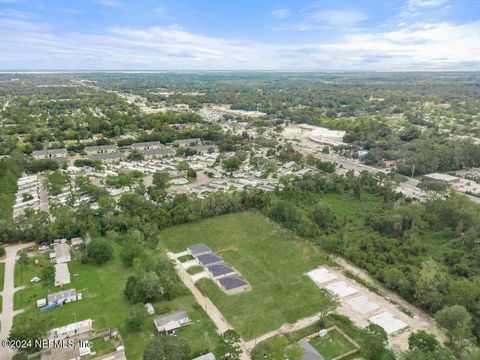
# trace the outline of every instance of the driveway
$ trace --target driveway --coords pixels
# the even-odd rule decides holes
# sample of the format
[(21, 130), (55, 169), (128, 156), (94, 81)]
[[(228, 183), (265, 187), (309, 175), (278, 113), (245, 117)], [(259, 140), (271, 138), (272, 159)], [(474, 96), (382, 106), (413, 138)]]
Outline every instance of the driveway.
[[(21, 288), (14, 288), (14, 269), (16, 260), (17, 252), (22, 249), (27, 248), (35, 244), (36, 243), (31, 242), (29, 243), (5, 246), (6, 253), (5, 260), (4, 259), (5, 265), (4, 285), (3, 294), (3, 307), (2, 312), (0, 315), (0, 323), (1, 327), (0, 332), (0, 341), (4, 339), (8, 338), (13, 322), (13, 317), (19, 312), (14, 312), (13, 303), (13, 294)], [(8, 360), (12, 358), (14, 351), (9, 350), (2, 348), (0, 351), (0, 360)]]

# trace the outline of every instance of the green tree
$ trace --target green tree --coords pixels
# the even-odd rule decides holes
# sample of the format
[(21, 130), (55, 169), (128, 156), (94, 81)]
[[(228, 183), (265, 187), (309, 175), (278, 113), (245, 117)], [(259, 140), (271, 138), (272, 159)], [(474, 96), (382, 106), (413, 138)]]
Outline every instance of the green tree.
[(178, 338), (174, 336), (165, 335), (161, 335), (155, 337), (147, 346), (144, 351), (143, 360), (189, 360), (191, 357), (190, 353), (191, 351), (187, 343), (182, 339)]
[(237, 156), (232, 156), (232, 157), (225, 159), (222, 162), (222, 167), (223, 167), (225, 171), (230, 172), (230, 175), (232, 175), (234, 171), (239, 169), (242, 162), (240, 158)]
[(100, 264), (104, 263), (109, 260), (113, 258), (113, 248), (111, 243), (108, 239), (102, 238), (94, 238), (87, 246), (87, 250), (88, 258), (94, 261), (95, 263)]
[(54, 264), (48, 264), (42, 269), (40, 277), (42, 281), (45, 286), (52, 286), (54, 285), (55, 275), (55, 269), (53, 265)]
[(242, 349), (240, 345), (240, 335), (234, 330), (231, 329), (224, 332), (221, 336), (221, 343), (219, 352), (223, 354), (229, 354), (229, 359), (235, 360), (239, 359), (242, 353)]
[(425, 330), (421, 330), (411, 334), (408, 339), (409, 346), (409, 350), (413, 350), (418, 349), (424, 352), (434, 352), (440, 344), (437, 340), (434, 335), (428, 334)]
[(125, 321), (125, 326), (133, 331), (138, 331), (141, 329), (144, 322), (147, 317), (147, 313), (145, 308), (143, 304), (135, 304), (131, 310), (129, 315)]
[(456, 354), (459, 357), (464, 350), (464, 346), (467, 340), (471, 338), (471, 316), (463, 306), (459, 305), (452, 305), (454, 306), (444, 308), (435, 315), (435, 319), (439, 327), (445, 330), (448, 337), (448, 344)]
[(418, 275), (415, 287), (415, 298), (417, 299), (418, 303), (432, 311), (436, 311), (441, 307), (444, 302), (444, 294), (447, 287), (447, 280), (445, 275), (436, 262), (432, 260), (427, 260), (422, 263), (422, 267)]
[(10, 331), (9, 340), (18, 340), (32, 343), (32, 348), (29, 348), (28, 351), (32, 351), (39, 350), (35, 345), (35, 340), (41, 340), (46, 334), (49, 326), (45, 319), (43, 319), (37, 316), (32, 318), (26, 319), (20, 323), (14, 325)]

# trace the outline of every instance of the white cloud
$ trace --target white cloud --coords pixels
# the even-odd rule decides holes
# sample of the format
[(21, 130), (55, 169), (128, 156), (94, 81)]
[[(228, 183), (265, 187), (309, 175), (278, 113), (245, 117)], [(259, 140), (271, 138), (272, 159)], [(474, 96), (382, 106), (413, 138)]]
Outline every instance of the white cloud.
[(357, 10), (323, 10), (321, 11), (315, 11), (307, 13), (303, 21), (295, 26), (296, 29), (300, 31), (306, 31), (314, 29), (329, 27), (346, 28), (354, 26), (368, 19), (369, 15)]
[(442, 6), (448, 2), (448, 0), (409, 0), (408, 3), (408, 7), (413, 8), (430, 8)]
[(106, 6), (111, 7), (119, 7), (123, 6), (123, 3), (119, 0), (98, 0), (98, 4), (99, 3)]
[(235, 40), (201, 35), (190, 32), (175, 24), (167, 27), (134, 28), (120, 27), (112, 28), (101, 34), (55, 32), (51, 25), (20, 19), (0, 19), (0, 69), (115, 69), (163, 70), (173, 69), (224, 70), (231, 69), (248, 70), (257, 69), (280, 70), (390, 70), (430, 69), (449, 70), (459, 69), (480, 70), (480, 21), (461, 24), (443, 23), (424, 23), (376, 33), (366, 31), (347, 34), (337, 41), (308, 42), (283, 45), (245, 40)]
[(272, 10), (270, 14), (274, 17), (278, 19), (283, 19), (288, 17), (292, 14), (291, 13), (290, 9), (286, 8), (279, 8), (281, 9)]

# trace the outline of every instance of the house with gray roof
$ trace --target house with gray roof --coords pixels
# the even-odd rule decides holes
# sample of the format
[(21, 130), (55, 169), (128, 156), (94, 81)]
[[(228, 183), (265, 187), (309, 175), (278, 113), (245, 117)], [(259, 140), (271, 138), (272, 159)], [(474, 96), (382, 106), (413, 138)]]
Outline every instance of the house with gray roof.
[(324, 360), (324, 358), (309, 342), (305, 339), (301, 339), (298, 343), (300, 347), (301, 347), (303, 351), (303, 355), (302, 360)]
[(67, 156), (68, 154), (67, 150), (64, 148), (59, 148), (57, 149), (53, 149), (37, 150), (32, 152), (32, 156), (36, 159), (46, 159), (59, 158), (63, 158)]
[(178, 329), (189, 324), (190, 320), (186, 312), (184, 311), (175, 311), (165, 315), (159, 316), (154, 319), (154, 324), (158, 332), (173, 333)]
[(162, 143), (159, 141), (152, 141), (148, 142), (143, 142), (133, 143), (131, 146), (132, 149), (140, 150), (141, 151), (150, 150), (159, 149), (162, 147)]
[(96, 145), (94, 146), (86, 146), (84, 150), (87, 154), (99, 154), (112, 153), (118, 150), (116, 145)]
[(58, 305), (62, 305), (65, 303), (72, 302), (77, 300), (77, 293), (75, 289), (67, 289), (69, 290), (64, 290), (59, 292), (48, 294), (47, 298), (48, 304), (49, 305), (55, 304)]
[(174, 155), (175, 153), (176, 152), (172, 149), (168, 148), (160, 148), (158, 149), (153, 149), (143, 150), (143, 155), (146, 156), (150, 157), (157, 156), (163, 156)]
[(212, 252), (211, 248), (206, 245), (202, 243), (198, 244), (192, 245), (187, 248), (187, 250), (189, 253), (191, 255), (195, 257), (206, 254), (212, 253)]

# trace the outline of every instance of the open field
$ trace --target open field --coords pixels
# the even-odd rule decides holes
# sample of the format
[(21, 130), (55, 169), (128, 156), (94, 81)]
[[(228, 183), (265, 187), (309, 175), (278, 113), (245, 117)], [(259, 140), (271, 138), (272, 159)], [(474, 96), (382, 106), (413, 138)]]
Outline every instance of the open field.
[[(72, 281), (66, 288), (74, 288), (83, 293), (83, 300), (67, 304), (65, 306), (42, 313), (36, 308), (35, 299), (47, 296), (48, 288), (40, 284), (34, 285), (15, 294), (15, 308), (27, 306), (25, 313), (18, 315), (14, 320), (14, 324), (18, 324), (30, 317), (37, 316), (48, 319), (52, 327), (60, 326), (89, 318), (94, 319), (94, 329), (99, 331), (111, 328), (118, 328), (125, 343), (127, 359), (140, 359), (146, 345), (154, 335), (156, 331), (153, 324), (154, 316), (150, 316), (146, 319), (141, 331), (134, 332), (126, 328), (125, 320), (129, 315), (131, 306), (123, 295), (125, 284), (131, 271), (123, 266), (119, 258), (120, 246), (115, 244), (115, 255), (114, 259), (102, 265), (85, 264), (75, 261), (69, 263)], [(214, 326), (203, 311), (195, 302), (194, 298), (185, 291), (185, 295), (178, 297), (171, 301), (164, 301), (152, 304), (158, 309), (162, 309), (166, 312), (177, 309), (185, 309), (194, 323), (180, 330), (178, 336), (186, 340), (194, 354), (201, 352), (214, 350), (219, 339)], [(52, 288), (51, 291), (58, 291), (60, 288)]]
[(187, 246), (197, 243), (204, 243), (221, 254), (224, 260), (235, 267), (251, 285), (251, 291), (231, 296), (226, 295), (210, 280), (200, 280), (196, 286), (212, 300), (230, 323), (245, 339), (251, 339), (267, 332), (278, 328), (285, 323), (292, 323), (300, 319), (317, 313), (324, 298), (323, 293), (304, 273), (326, 262), (321, 253), (312, 247), (299, 241), (291, 241), (295, 236), (289, 231), (275, 224), (258, 212), (244, 212), (205, 220), (198, 223), (178, 226), (162, 231), (159, 237), (161, 246), (173, 252), (179, 252), (185, 250)]

